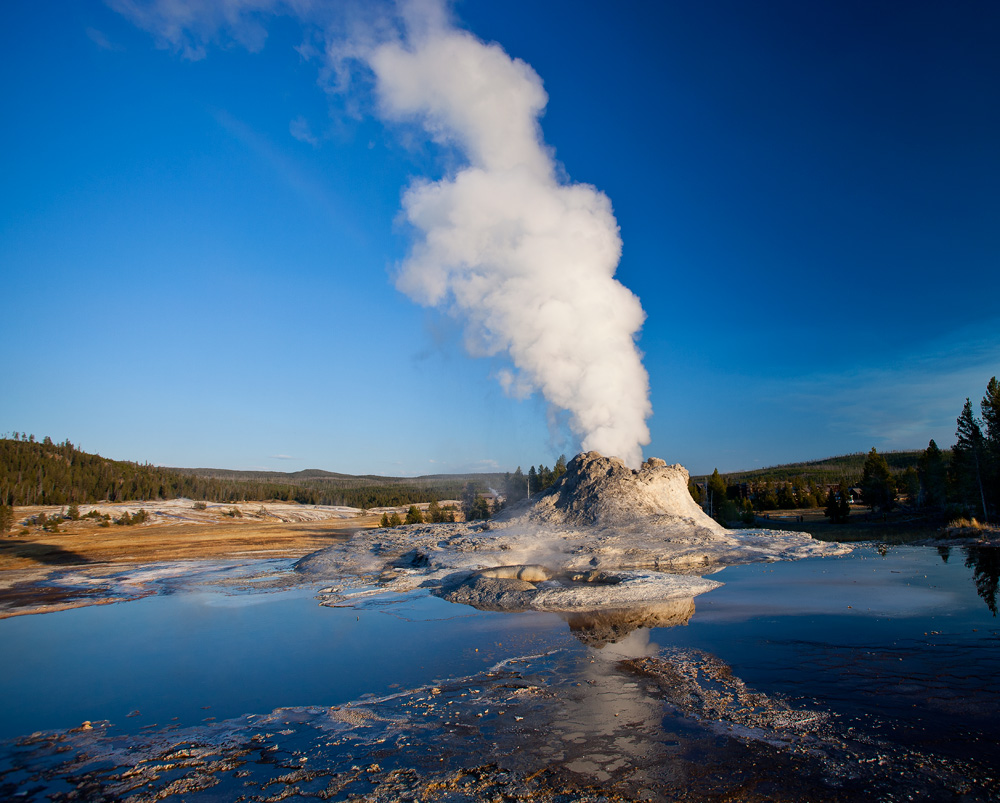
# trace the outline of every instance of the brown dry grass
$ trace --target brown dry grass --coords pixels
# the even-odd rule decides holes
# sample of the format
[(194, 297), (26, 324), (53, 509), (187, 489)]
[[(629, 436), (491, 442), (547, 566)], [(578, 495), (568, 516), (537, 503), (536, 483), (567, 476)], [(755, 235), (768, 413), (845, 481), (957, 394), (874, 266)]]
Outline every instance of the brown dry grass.
[(51, 533), (32, 526), (27, 534), (19, 534), (20, 527), (0, 540), (0, 571), (35, 569), (48, 567), (108, 563), (143, 563), (196, 559), (298, 557), (341, 541), (361, 529), (377, 526), (378, 516), (299, 523), (271, 523), (235, 520), (231, 522), (204, 524), (160, 524), (101, 527), (89, 521), (60, 524), (61, 532)]
[(964, 517), (951, 521), (948, 525), (946, 529), (951, 530), (982, 530), (986, 527), (974, 518), (969, 519)]

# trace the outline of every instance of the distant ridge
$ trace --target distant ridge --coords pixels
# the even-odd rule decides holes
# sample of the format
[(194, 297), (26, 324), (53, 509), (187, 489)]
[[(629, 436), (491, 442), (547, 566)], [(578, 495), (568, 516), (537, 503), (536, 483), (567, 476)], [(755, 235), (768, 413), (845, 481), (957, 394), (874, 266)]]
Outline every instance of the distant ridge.
[(306, 469), (293, 472), (283, 472), (268, 470), (236, 470), (228, 469), (171, 467), (166, 469), (184, 475), (206, 478), (219, 478), (246, 481), (276, 481), (297, 484), (315, 481), (323, 483), (351, 485), (375, 483), (390, 485), (433, 485), (471, 482), (502, 483), (505, 476), (503, 472), (475, 473), (434, 474), (402, 477), (379, 475), (356, 475), (333, 472), (319, 469)]
[(46, 437), (40, 443), (32, 438), (0, 438), (0, 503), (15, 505), (63, 505), (109, 501), (116, 502), (178, 498), (182, 497), (217, 502), (262, 501), (270, 500), (364, 508), (407, 505), (419, 502), (460, 498), (465, 484), (470, 482), (478, 493), (503, 484), (503, 474), (459, 474), (400, 477), (358, 476), (311, 469), (292, 473), (219, 469), (192, 469), (161, 467), (127, 461), (117, 461), (82, 451), (68, 441), (56, 444)]
[[(852, 482), (860, 479), (867, 452), (858, 452), (821, 459), (790, 463), (756, 469), (723, 473), (730, 483), (771, 480), (769, 481), (783, 482), (799, 479), (821, 483), (835, 483), (845, 478)], [(922, 450), (892, 450), (878, 453), (885, 458), (890, 468), (897, 473), (911, 467), (917, 468)], [(951, 451), (944, 448), (942, 452), (946, 462), (951, 460)], [(699, 475), (693, 478), (697, 481), (704, 481), (710, 475)]]

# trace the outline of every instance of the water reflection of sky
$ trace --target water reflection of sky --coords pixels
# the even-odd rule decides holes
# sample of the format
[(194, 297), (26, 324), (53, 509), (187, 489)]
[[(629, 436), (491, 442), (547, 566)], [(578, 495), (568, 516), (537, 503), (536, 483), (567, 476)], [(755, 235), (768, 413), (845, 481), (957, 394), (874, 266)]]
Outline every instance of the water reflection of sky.
[[(482, 613), (419, 593), (403, 599), (371, 599), (358, 609), (318, 607), (309, 588), (274, 593), (225, 593), (197, 588), (110, 606), (97, 606), (0, 621), (5, 654), (18, 657), (0, 668), (0, 691), (7, 702), (0, 726), (4, 738), (40, 729), (72, 727), (84, 720), (108, 719), (120, 723), (137, 710), (136, 725), (227, 717), (286, 705), (339, 703), (399, 686), (406, 687), (478, 671), (518, 651), (553, 646), (580, 648), (557, 615)], [(978, 594), (963, 550), (953, 550), (946, 563), (935, 549), (892, 548), (884, 556), (869, 546), (842, 557), (730, 567), (712, 576), (726, 585), (696, 599), (697, 611), (687, 627), (641, 631), (628, 640), (592, 653), (605, 662), (625, 649), (653, 650), (645, 642), (693, 646), (717, 653), (726, 660), (779, 653), (775, 643), (814, 640), (888, 644), (925, 639), (924, 633), (943, 631), (969, 638), (977, 631), (984, 636), (998, 624)]]
[(175, 717), (186, 723), (263, 711), (286, 705), (334, 705), (371, 693), (424, 684), (434, 679), (478, 672), (509, 652), (528, 648), (566, 626), (556, 615), (482, 613), (428, 596), (407, 599), (400, 605), (354, 609), (318, 607), (312, 588), (276, 593), (227, 596), (216, 592), (176, 593), (113, 605), (95, 606), (0, 621), (0, 636), (8, 659), (0, 667), (0, 693), (5, 701), (0, 727), (0, 739), (44, 729), (73, 727), (85, 720), (109, 719), (121, 727), (135, 710), (134, 725), (167, 724)]
[(956, 612), (983, 607), (968, 579), (969, 572), (955, 565), (944, 563), (935, 551), (909, 548), (892, 549), (884, 557), (871, 547), (861, 547), (847, 556), (768, 564), (756, 564), (727, 568), (712, 577), (726, 584), (723, 589), (699, 599), (699, 623), (745, 620), (756, 616), (779, 615), (842, 615), (884, 617), (914, 617), (938, 611)]
[[(862, 546), (846, 557), (732, 567), (712, 576), (726, 585), (697, 599), (687, 626), (638, 628), (610, 643), (575, 630), (556, 614), (482, 612), (419, 592), (404, 596), (373, 596), (352, 607), (320, 607), (313, 588), (233, 593), (220, 586), (171, 584), (168, 593), (131, 602), (0, 620), (0, 643), (9, 659), (0, 666), (0, 692), (4, 700), (0, 738), (76, 726), (85, 720), (111, 720), (115, 734), (162, 734), (168, 747), (173, 725), (209, 728), (225, 719), (264, 714), (285, 706), (335, 706), (372, 697), (372, 705), (390, 707), (395, 694), (453, 678), (454, 720), (466, 683), (496, 683), (470, 714), (478, 728), (500, 698), (515, 706), (503, 677), (486, 671), (517, 656), (553, 655), (542, 696), (521, 706), (524, 723), (496, 720), (498, 749), (510, 761), (553, 763), (602, 783), (641, 765), (658, 778), (671, 761), (697, 761), (697, 752), (723, 743), (698, 735), (698, 718), (671, 709), (647, 679), (622, 667), (646, 660), (716, 666), (715, 680), (742, 684), (772, 700), (789, 700), (789, 712), (833, 712), (839, 734), (857, 733), (901, 747), (894, 762), (908, 755), (942, 755), (995, 767), (992, 746), (1000, 735), (1000, 695), (993, 682), (1000, 670), (1000, 625), (986, 601), (996, 586), (995, 555), (897, 546), (885, 552)], [(534, 712), (532, 755), (519, 759), (520, 725), (530, 723)], [(713, 760), (726, 767), (733, 759), (729, 743)], [(526, 658), (520, 664), (543, 677), (538, 659)], [(717, 731), (741, 727), (735, 719)]]
[[(953, 548), (945, 561), (935, 548), (891, 547), (885, 554), (865, 545), (849, 555), (838, 558), (729, 568), (714, 576), (727, 585), (696, 600), (698, 610), (689, 627), (652, 631), (652, 638), (659, 646), (705, 649), (720, 658), (745, 682), (763, 691), (814, 700), (873, 731), (893, 728), (919, 744), (940, 741), (940, 750), (982, 754), (984, 741), (1000, 737), (1000, 696), (989, 679), (1000, 673), (1000, 624), (977, 589), (967, 551)], [(992, 556), (977, 562), (983, 572)]]

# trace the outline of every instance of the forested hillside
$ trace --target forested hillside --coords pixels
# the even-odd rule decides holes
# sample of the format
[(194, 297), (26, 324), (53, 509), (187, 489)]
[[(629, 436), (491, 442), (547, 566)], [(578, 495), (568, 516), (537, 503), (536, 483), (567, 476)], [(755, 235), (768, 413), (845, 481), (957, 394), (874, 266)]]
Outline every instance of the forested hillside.
[(70, 442), (54, 443), (47, 437), (40, 441), (14, 432), (14, 437), (0, 439), (0, 505), (61, 505), (73, 503), (91, 503), (105, 500), (114, 502), (185, 497), (217, 502), (282, 500), (310, 504), (345, 505), (362, 508), (403, 505), (434, 500), (460, 498), (465, 484), (472, 483), (476, 491), (486, 492), (492, 487), (500, 487), (503, 481), (502, 474), (438, 475), (410, 478), (358, 476), (311, 470), (287, 474), (276, 472), (243, 472), (212, 469), (177, 469), (113, 460), (81, 451)]
[[(860, 480), (868, 453), (860, 452), (852, 454), (831, 457), (820, 460), (801, 462), (730, 473), (725, 476), (730, 483), (761, 482), (790, 482), (797, 479), (805, 483), (820, 485), (834, 484), (846, 479), (852, 484), (857, 484)], [(908, 451), (891, 451), (881, 453), (894, 473), (901, 473), (910, 468), (917, 468), (922, 450), (910, 450)], [(699, 481), (707, 479), (708, 475), (693, 478)], [(945, 459), (950, 458), (950, 452), (944, 451)]]
[(720, 476), (717, 470), (710, 476), (693, 478), (690, 487), (692, 496), (722, 522), (740, 518), (751, 523), (756, 512), (780, 509), (825, 507), (825, 514), (835, 522), (846, 521), (850, 516), (849, 500), (859, 501), (884, 515), (900, 505), (923, 514), (945, 515), (951, 518), (978, 517), (983, 521), (994, 522), (1000, 517), (1000, 382), (992, 376), (979, 406), (982, 418), (976, 416), (973, 401), (967, 397), (956, 422), (955, 445), (950, 449), (941, 449), (932, 438), (925, 450), (859, 453)]

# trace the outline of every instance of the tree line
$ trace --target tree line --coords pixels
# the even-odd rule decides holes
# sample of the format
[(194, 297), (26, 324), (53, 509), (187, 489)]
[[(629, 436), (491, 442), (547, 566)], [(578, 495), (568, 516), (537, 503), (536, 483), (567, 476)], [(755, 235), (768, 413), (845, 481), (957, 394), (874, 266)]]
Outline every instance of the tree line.
[(897, 473), (892, 471), (883, 457), (873, 447), (866, 459), (860, 481), (862, 501), (872, 509), (887, 513), (901, 503), (915, 509), (947, 512), (950, 518), (978, 518), (985, 522), (996, 521), (1000, 510), (1000, 383), (992, 376), (979, 406), (982, 418), (976, 417), (971, 399), (967, 398), (956, 423), (956, 438), (949, 461), (933, 439), (919, 456), (918, 465)]
[(456, 510), (453, 505), (442, 506), (436, 501), (432, 501), (425, 512), (415, 505), (411, 505), (406, 514), (405, 519), (400, 517), (397, 512), (383, 512), (379, 526), (383, 528), (391, 528), (406, 525), (428, 523), (437, 523), (452, 522), (456, 520), (455, 514)]
[(989, 380), (977, 417), (972, 401), (968, 397), (956, 422), (956, 444), (943, 451), (932, 438), (925, 450), (880, 454), (874, 447), (866, 453), (723, 476), (716, 470), (700, 484), (693, 478), (688, 487), (693, 498), (721, 523), (742, 520), (752, 524), (756, 513), (774, 510), (821, 508), (834, 523), (848, 520), (851, 500), (860, 501), (874, 511), (886, 513), (901, 505), (914, 510), (945, 514), (950, 518), (973, 517), (996, 522), (1000, 516), (1000, 385), (995, 376)]
[[(275, 473), (245, 473), (226, 477), (223, 472), (206, 471), (202, 476), (194, 470), (179, 470), (126, 461), (116, 461), (82, 451), (68, 440), (55, 444), (48, 436), (37, 442), (34, 436), (15, 432), (11, 437), (0, 438), (0, 506), (57, 505), (166, 499), (184, 497), (222, 503), (249, 501), (276, 501), (306, 504), (339, 505), (361, 508), (400, 506), (433, 500), (458, 498), (469, 479), (462, 475), (420, 478), (410, 481), (403, 478), (359, 477), (306, 472), (290, 481), (279, 481)], [(489, 478), (473, 481), (479, 491), (485, 491)], [(0, 512), (0, 523), (9, 514)]]
[(515, 504), (546, 490), (556, 483), (566, 472), (567, 457), (563, 454), (556, 459), (553, 469), (541, 464), (536, 467), (531, 465), (526, 475), (520, 466), (516, 468), (515, 472), (504, 474), (504, 494), (507, 505)]
[[(526, 474), (519, 465), (513, 473), (508, 472), (504, 475), (502, 492), (491, 493), (489, 498), (483, 493), (482, 483), (466, 482), (460, 494), (462, 517), (467, 521), (488, 520), (505, 508), (541, 493), (554, 485), (566, 472), (566, 455), (560, 455), (552, 469), (545, 465), (531, 466)], [(405, 524), (434, 523), (455, 521), (455, 510), (449, 506), (443, 508), (433, 501), (425, 514), (414, 505), (410, 507), (404, 520), (397, 513), (383, 514), (380, 527), (393, 527)], [(490, 487), (489, 491), (498, 491)]]

